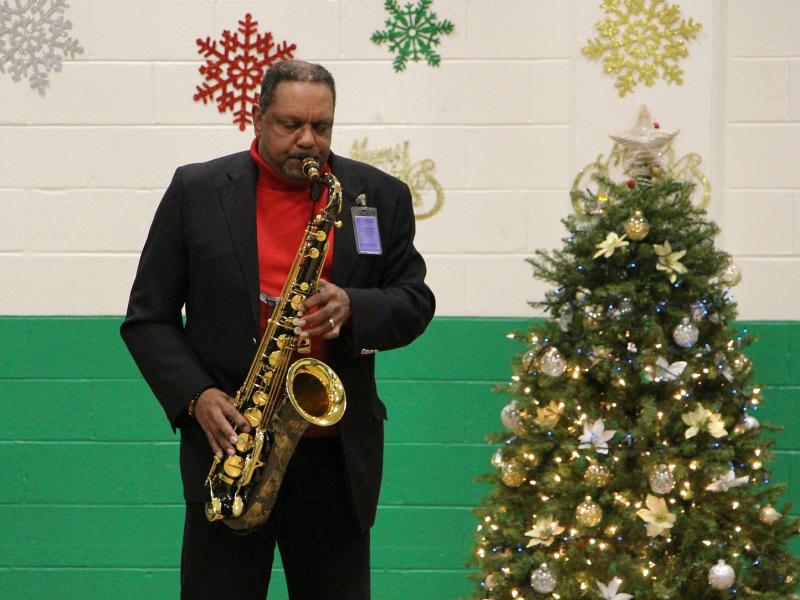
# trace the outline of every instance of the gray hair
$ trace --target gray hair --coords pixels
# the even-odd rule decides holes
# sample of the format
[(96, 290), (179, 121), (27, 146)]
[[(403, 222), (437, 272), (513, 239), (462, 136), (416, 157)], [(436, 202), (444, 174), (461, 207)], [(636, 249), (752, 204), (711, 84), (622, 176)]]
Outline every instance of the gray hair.
[(303, 61), (280, 61), (267, 70), (262, 81), (259, 103), (260, 108), (265, 112), (274, 101), (277, 87), (281, 82), (309, 82), (325, 84), (331, 90), (334, 107), (336, 100), (335, 82), (330, 72), (323, 66)]

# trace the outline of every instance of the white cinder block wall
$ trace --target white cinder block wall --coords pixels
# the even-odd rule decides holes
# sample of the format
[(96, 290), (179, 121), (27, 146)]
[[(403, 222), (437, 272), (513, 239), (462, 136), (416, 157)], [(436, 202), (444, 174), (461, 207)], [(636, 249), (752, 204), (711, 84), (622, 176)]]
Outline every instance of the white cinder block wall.
[(527, 300), (540, 298), (546, 288), (533, 280), (525, 260), (535, 248), (559, 246), (563, 231), (559, 220), (570, 209), (568, 191), (577, 170), (611, 147), (606, 133), (628, 129), (643, 102), (665, 129), (680, 129), (677, 153), (701, 152), (715, 193), (710, 212), (724, 230), (721, 242), (741, 266), (745, 280), (735, 290), (743, 319), (800, 319), (800, 117), (800, 3), (796, 0), (682, 0), (683, 13), (705, 25), (697, 41), (689, 42), (683, 87), (658, 83), (621, 99), (600, 64), (587, 61), (580, 53), (601, 14), (599, 0), (434, 0), (437, 15), (455, 22), (455, 34), (442, 37), (440, 68), (410, 62), (405, 73), (393, 73), (389, 51), (368, 41), (385, 19), (382, 0), (271, 0), (259, 1), (159, 0), (70, 0), (67, 16), (85, 52), (53, 76), (45, 98), (0, 73), (0, 314), (51, 315), (121, 314), (152, 213), (176, 166), (247, 148), (253, 135), (233, 127), (230, 115), (191, 100), (203, 61), (194, 42), (197, 37), (218, 37), (248, 12), (277, 40), (297, 43), (296, 57), (324, 63), (332, 70), (340, 90), (333, 150), (348, 156), (354, 140), (368, 137), (370, 149), (409, 141), (413, 161), (429, 158), (437, 163), (436, 177), (446, 190), (445, 206), (434, 218), (418, 221), (418, 245), (427, 257), (441, 315), (530, 316)]

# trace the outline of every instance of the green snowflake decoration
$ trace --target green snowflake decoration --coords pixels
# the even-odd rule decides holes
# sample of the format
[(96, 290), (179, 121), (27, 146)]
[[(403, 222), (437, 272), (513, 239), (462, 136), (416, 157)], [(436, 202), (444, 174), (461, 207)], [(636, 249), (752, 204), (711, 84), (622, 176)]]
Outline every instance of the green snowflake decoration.
[(429, 11), (433, 0), (419, 0), (415, 6), (409, 2), (402, 8), (396, 0), (386, 0), (384, 7), (391, 15), (385, 22), (386, 30), (373, 32), (371, 39), (377, 45), (388, 43), (389, 50), (396, 54), (393, 65), (395, 72), (404, 71), (408, 59), (418, 62), (424, 57), (430, 66), (439, 66), (441, 58), (432, 48), (440, 44), (440, 34), (451, 34), (454, 29), (454, 24), (447, 20), (437, 21), (437, 13)]
[(595, 25), (600, 36), (588, 41), (582, 52), (590, 58), (596, 60), (602, 58), (605, 72), (616, 74), (616, 84), (621, 98), (634, 90), (637, 83), (643, 83), (649, 87), (653, 86), (657, 78), (661, 77), (669, 84), (683, 85), (683, 72), (679, 65), (679, 60), (689, 55), (684, 42), (694, 39), (702, 28), (702, 24), (680, 18), (680, 6), (666, 4), (664, 0), (604, 0), (600, 6), (607, 16)]

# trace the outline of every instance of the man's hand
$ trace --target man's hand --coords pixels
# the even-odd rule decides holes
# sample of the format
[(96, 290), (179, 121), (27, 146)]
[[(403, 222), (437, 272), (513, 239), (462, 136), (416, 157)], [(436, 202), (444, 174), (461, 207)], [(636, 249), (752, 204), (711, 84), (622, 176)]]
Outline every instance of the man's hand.
[[(342, 289), (331, 283), (320, 279), (317, 293), (305, 300), (300, 306), (303, 315), (295, 331), (302, 337), (321, 337), (325, 339), (333, 339), (338, 337), (342, 326), (350, 320), (351, 316), (349, 297)], [(314, 307), (318, 309), (314, 312), (310, 312)]]
[(233, 426), (237, 427), (242, 431), (246, 433), (250, 431), (250, 425), (234, 406), (234, 399), (222, 391), (216, 388), (209, 388), (200, 395), (195, 404), (194, 416), (204, 431), (214, 454), (221, 459), (224, 453), (232, 456), (235, 452), (235, 445), (238, 441), (238, 437), (234, 431)]

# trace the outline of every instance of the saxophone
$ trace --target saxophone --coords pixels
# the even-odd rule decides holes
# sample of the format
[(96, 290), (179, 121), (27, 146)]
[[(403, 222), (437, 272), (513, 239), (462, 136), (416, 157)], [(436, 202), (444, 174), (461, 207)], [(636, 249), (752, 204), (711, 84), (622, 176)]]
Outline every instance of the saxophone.
[(235, 406), (252, 427), (249, 433), (239, 432), (234, 454), (223, 458), (215, 456), (205, 483), (211, 496), (205, 507), (208, 521), (222, 520), (233, 529), (251, 529), (263, 523), (270, 514), (290, 459), (300, 438), (310, 423), (327, 427), (341, 420), (346, 407), (345, 391), (339, 378), (329, 366), (313, 358), (302, 358), (292, 363), (293, 352), (306, 353), (310, 352), (310, 341), (293, 333), (299, 319), (300, 304), (316, 291), (328, 249), (331, 228), (342, 226), (337, 218), (342, 206), (341, 185), (332, 174), (320, 175), (318, 162), (310, 157), (303, 160), (303, 172), (312, 182), (312, 188), (320, 182), (328, 188), (327, 205), (310, 221), (280, 296), (270, 318), (245, 381), (236, 393)]

